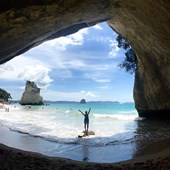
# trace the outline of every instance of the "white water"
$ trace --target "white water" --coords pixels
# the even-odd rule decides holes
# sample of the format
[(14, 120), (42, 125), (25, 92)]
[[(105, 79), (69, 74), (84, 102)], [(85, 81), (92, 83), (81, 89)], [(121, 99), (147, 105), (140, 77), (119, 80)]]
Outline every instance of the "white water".
[[(0, 109), (0, 124), (4, 126), (8, 127), (12, 130), (28, 134), (35, 137), (41, 137), (47, 140), (59, 143), (68, 144), (78, 144), (82, 143), (77, 137), (78, 133), (83, 132), (83, 116), (79, 113), (77, 108), (75, 109), (73, 108), (70, 110), (66, 108), (60, 110), (58, 109), (54, 109), (54, 105), (50, 106), (40, 106), (42, 107), (33, 106), (30, 108), (23, 106), (16, 105), (18, 106), (15, 108), (11, 106), (9, 113), (4, 110)], [(129, 140), (133, 137), (133, 133), (136, 125), (135, 120), (137, 116), (134, 112), (128, 115), (123, 113), (121, 115), (120, 113), (112, 114), (93, 113), (93, 108), (90, 115), (90, 129), (96, 132), (95, 136), (91, 136), (86, 144), (86, 145), (95, 146), (108, 145), (111, 143), (119, 143), (124, 142)]]
[[(81, 106), (79, 103), (53, 103), (47, 106), (30, 106), (32, 107), (16, 105), (18, 107), (10, 106), (10, 112), (5, 112), (5, 109), (0, 109), (0, 125), (11, 129), (16, 134), (22, 133), (18, 139), (10, 142), (6, 136), (7, 140), (0, 140), (6, 144), (7, 143), (11, 146), (32, 151), (39, 152), (46, 155), (55, 156), (66, 157), (71, 159), (96, 162), (111, 162), (125, 160), (132, 158), (134, 148), (131, 143), (137, 125), (135, 120), (137, 116), (133, 104), (126, 104), (100, 103), (89, 103)], [(90, 121), (90, 130), (94, 131), (96, 135), (81, 139), (76, 136), (84, 130), (83, 126), (83, 115), (78, 111), (79, 109), (83, 111), (88, 110), (91, 106)]]

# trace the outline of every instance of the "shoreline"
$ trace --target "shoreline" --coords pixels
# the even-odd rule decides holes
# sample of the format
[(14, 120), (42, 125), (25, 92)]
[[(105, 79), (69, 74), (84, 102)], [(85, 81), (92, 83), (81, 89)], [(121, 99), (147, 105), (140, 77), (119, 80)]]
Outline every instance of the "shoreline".
[[(16, 148), (21, 149), (28, 151), (32, 151), (40, 153), (44, 155), (62, 157), (70, 159), (79, 161), (98, 162), (105, 163), (116, 162), (129, 159), (133, 157), (133, 153), (135, 149), (131, 143), (119, 144), (114, 144), (120, 137), (115, 136), (111, 134), (112, 140), (107, 139), (107, 136), (97, 135), (93, 138), (85, 139), (84, 140), (76, 139), (80, 129), (81, 129), (79, 121), (75, 122), (76, 123), (75, 127), (80, 127), (75, 130), (70, 139), (70, 135), (67, 135), (67, 131), (69, 132), (70, 129), (69, 124), (65, 127), (68, 129), (61, 130), (56, 126), (53, 127), (54, 131), (52, 134), (56, 138), (50, 138), (46, 132), (45, 135), (41, 135), (35, 123), (35, 134), (34, 131), (34, 125), (32, 131), (32, 127), (28, 126), (30, 129), (30, 131), (26, 129), (22, 131), (22, 120), (24, 123), (24, 117), (27, 116), (30, 118), (26, 123), (31, 125), (30, 120), (34, 122), (33, 118), (35, 114), (31, 109), (27, 108), (26, 109), (18, 106), (17, 105), (15, 109), (11, 104), (10, 112), (5, 112), (1, 116), (2, 121), (0, 129), (0, 143)], [(42, 121), (45, 125), (40, 127), (44, 128), (48, 128), (48, 122)], [(37, 123), (46, 116), (42, 117), (41, 118), (41, 114), (37, 114), (39, 115)], [(43, 109), (43, 111), (46, 113), (49, 108)], [(71, 107), (64, 106), (64, 110)], [(56, 128), (58, 129), (60, 134), (58, 136)], [(57, 124), (56, 121), (54, 123), (53, 118), (51, 123)], [(6, 129), (8, 130), (3, 131), (2, 132), (2, 128)], [(53, 113), (47, 117), (53, 116)], [(21, 130), (18, 128), (21, 124)], [(19, 121), (15, 121), (17, 117)], [(14, 118), (14, 126), (13, 125), (13, 120)], [(17, 114), (21, 112), (23, 114)], [(12, 130), (9, 130), (10, 126)], [(111, 132), (112, 129), (107, 132)], [(21, 133), (25, 131), (27, 133)], [(112, 144), (106, 144), (110, 142)], [(42, 111), (42, 109), (37, 110)], [(27, 110), (27, 112), (23, 111)], [(71, 121), (74, 122), (74, 120)]]
[[(30, 149), (22, 146), (18, 149), (16, 145), (15, 149), (13, 145), (12, 147), (7, 143), (4, 142), (9, 140), (10, 138), (13, 139), (17, 135), (21, 136), (21, 135), (25, 136), (25, 141), (30, 144), (29, 138), (31, 138), (26, 135), (15, 132), (14, 131), (14, 135), (15, 136), (10, 136), (11, 134), (1, 134), (1, 138), (6, 138), (4, 141), (3, 144), (0, 141), (0, 170), (20, 170), (18, 169), (26, 170), (30, 169), (31, 170), (37, 170), (39, 169), (44, 170), (61, 169), (68, 170), (75, 169), (73, 170), (84, 169), (98, 170), (107, 169), (119, 170), (128, 169), (126, 170), (133, 169), (148, 169), (161, 170), (159, 169), (165, 170), (170, 169), (170, 139), (164, 140), (157, 142), (153, 143), (146, 148), (141, 154), (135, 155), (133, 159), (131, 159), (124, 161), (118, 161), (114, 163), (98, 163), (94, 162), (76, 161), (71, 159), (51, 156), (47, 156), (41, 153), (37, 153), (36, 148), (34, 152), (30, 151), (25, 151)], [(47, 147), (46, 142), (41, 139), (35, 139), (37, 140), (41, 140), (41, 147)], [(0, 127), (2, 133), (2, 129), (8, 127)], [(4, 137), (9, 136), (9, 138)]]
[(115, 170), (132, 169), (141, 169), (168, 170), (170, 167), (170, 148), (157, 153), (143, 156), (133, 159), (127, 161), (123, 161), (115, 163), (96, 163), (88, 162), (74, 161), (70, 159), (55, 157), (46, 156), (38, 153), (25, 151), (9, 147), (5, 145), (1, 144), (0, 145), (0, 170), (9, 170), (11, 169), (16, 170), (20, 169), (25, 170), (31, 169), (29, 170), (40, 170), (38, 169), (45, 170), (57, 170), (61, 169), (68, 170), (74, 169), (75, 170), (81, 170), (89, 169), (98, 170), (107, 169), (111, 170), (111, 169)]
[[(140, 169), (144, 169), (165, 170), (170, 169), (170, 138), (162, 139), (158, 141), (152, 140), (151, 142), (147, 141), (141, 139), (142, 144), (140, 142), (135, 146), (133, 154), (129, 152), (128, 147), (131, 151), (130, 145), (125, 146), (124, 149), (120, 151), (120, 147), (118, 150), (113, 150), (117, 147), (113, 146), (109, 150), (113, 152), (108, 152), (108, 148), (104, 151), (106, 156), (110, 155), (113, 159), (113, 163), (105, 163), (99, 160), (98, 162), (92, 161), (87, 162), (88, 160), (83, 161), (79, 160), (73, 160), (75, 155), (71, 155), (67, 150), (67, 154), (70, 154), (70, 157), (65, 158), (60, 155), (55, 156), (42, 151), (47, 151), (56, 147), (56, 143), (47, 141), (39, 137), (33, 137), (28, 134), (20, 133), (5, 126), (1, 125), (0, 126), (0, 170), (20, 170), (18, 169), (26, 170), (30, 169), (31, 170), (37, 169), (45, 170), (60, 169), (69, 170), (73, 169), (76, 170), (81, 169), (96, 170), (109, 169), (119, 170)], [(100, 157), (101, 150), (93, 153), (96, 157)], [(126, 154), (131, 154), (131, 158), (126, 156)], [(116, 156), (121, 158), (118, 161), (116, 158)], [(94, 151), (90, 149), (90, 153)], [(78, 153), (82, 156), (82, 153)], [(80, 149), (76, 151), (81, 151)]]
[[(20, 149), (26, 151), (32, 152), (36, 152), (47, 156), (58, 157), (75, 160), (76, 161), (94, 162), (107, 163), (112, 163), (125, 160), (131, 159), (133, 156), (133, 146), (130, 144), (115, 145), (99, 147), (95, 147), (83, 145), (79, 145), (75, 144), (75, 145), (58, 143), (46, 140), (45, 139), (40, 137), (30, 136), (29, 134), (20, 132), (13, 130), (12, 130), (8, 127), (1, 125), (0, 126), (0, 143), (1, 143), (10, 147)], [(57, 148), (62, 148), (60, 147), (64, 148), (63, 152), (60, 152), (60, 149)], [(85, 142), (84, 139), (79, 139), (83, 142)], [(114, 157), (111, 155), (115, 155)]]

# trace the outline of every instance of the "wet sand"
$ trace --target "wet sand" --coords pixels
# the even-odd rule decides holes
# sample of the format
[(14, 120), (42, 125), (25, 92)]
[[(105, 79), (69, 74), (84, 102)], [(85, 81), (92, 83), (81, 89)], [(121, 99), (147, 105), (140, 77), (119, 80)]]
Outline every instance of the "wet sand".
[(29, 134), (21, 133), (20, 132), (11, 130), (7, 127), (5, 127), (0, 125), (0, 143), (4, 144), (13, 148), (21, 149), (21, 150), (40, 153), (40, 154), (48, 156), (59, 157), (66, 158), (79, 161), (94, 162), (106, 163), (115, 162), (126, 160), (128, 160), (132, 158), (134, 153), (134, 148), (131, 143), (126, 144), (114, 145), (94, 147), (87, 145), (86, 147), (86, 143), (85, 140), (87, 139), (80, 139), (84, 144), (80, 145), (74, 144), (66, 144), (54, 142), (49, 141), (43, 138), (39, 137), (30, 136)]
[[(5, 130), (6, 128), (1, 127), (1, 134), (0, 138), (4, 140), (0, 142), (5, 144), (0, 144), (0, 170), (40, 170), (38, 169), (45, 170), (57, 170), (59, 169), (68, 170), (75, 169), (73, 170), (84, 169), (92, 170), (113, 169), (118, 170), (141, 169), (164, 170), (170, 169), (170, 139), (163, 140), (158, 142), (154, 142), (150, 144), (148, 144), (146, 148), (134, 154), (133, 159), (126, 161), (119, 162), (115, 163), (94, 163), (78, 161), (74, 161), (69, 159), (56, 157), (44, 156), (44, 155), (28, 151), (22, 151), (25, 150), (29, 150), (32, 145), (32, 141), (33, 140), (29, 141), (29, 136), (25, 135), (25, 139), (23, 143), (27, 142), (27, 145), (23, 145), (19, 147), (14, 144), (15, 142), (17, 145), (17, 140), (23, 140), (24, 138), (18, 138), (17, 134), (18, 135), (24, 135), (17, 133), (11, 133)], [(48, 147), (45, 140), (44, 143), (42, 139), (36, 139), (37, 143), (37, 140), (41, 140), (41, 146), (37, 147), (38, 148)], [(11, 148), (13, 147), (18, 148), (22, 149), (22, 150)], [(9, 145), (12, 141), (13, 145)], [(35, 152), (39, 152), (39, 151), (35, 149)], [(19, 144), (22, 141), (18, 141)]]
[(84, 162), (74, 161), (67, 159), (58, 158), (50, 157), (35, 153), (31, 152), (22, 151), (17, 149), (11, 148), (4, 145), (0, 144), (0, 170), (73, 170), (71, 169), (78, 170), (80, 169), (85, 170), (107, 170), (105, 169), (112, 170), (128, 170), (133, 169), (137, 170), (142, 169), (151, 170), (149, 169), (156, 170), (166, 170), (170, 169), (170, 149), (167, 149), (158, 153), (139, 157), (132, 160), (116, 163), (113, 164), (109, 163), (106, 164), (102, 163), (90, 163)]

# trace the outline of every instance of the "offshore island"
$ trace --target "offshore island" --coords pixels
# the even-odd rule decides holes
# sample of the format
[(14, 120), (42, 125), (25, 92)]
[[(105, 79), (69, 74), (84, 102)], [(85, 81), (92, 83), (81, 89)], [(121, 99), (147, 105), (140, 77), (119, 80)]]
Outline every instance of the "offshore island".
[[(169, 11), (170, 1), (163, 0), (153, 1), (132, 0), (120, 1), (100, 1), (94, 0), (80, 1), (76, 0), (72, 1), (39, 1), (33, 0), (31, 1), (0, 1), (0, 24), (1, 28), (0, 43), (1, 47), (0, 52), (0, 64), (4, 64), (13, 58), (46, 41), (73, 33), (83, 28), (91, 26), (101, 22), (107, 21), (112, 29), (119, 33), (129, 41), (133, 47), (138, 59), (138, 68), (135, 73), (134, 94), (135, 106), (140, 116), (145, 118), (146, 125), (138, 120), (138, 128), (136, 132), (141, 136), (150, 135), (155, 139), (160, 138), (160, 141), (155, 141), (150, 143), (149, 138), (144, 138), (138, 144), (138, 148), (133, 149), (137, 151), (132, 160), (115, 163), (94, 163), (78, 161), (74, 161), (69, 159), (46, 156), (39, 154), (20, 150), (0, 144), (0, 170), (19, 169), (27, 170), (40, 169), (98, 169), (155, 169), (170, 169), (170, 154), (169, 139), (162, 139), (161, 137), (167, 134), (169, 129), (170, 95), (169, 91), (170, 87), (169, 83), (170, 81), (169, 58), (170, 54), (168, 37), (170, 36), (169, 25), (170, 12)], [(5, 144), (15, 139), (15, 134), (8, 129), (1, 127), (1, 139), (6, 140)], [(155, 122), (162, 124), (159, 127), (165, 126), (165, 128), (156, 128)], [(155, 132), (162, 130), (159, 136), (155, 137)], [(28, 136), (23, 138), (28, 142), (30, 138)], [(8, 108), (6, 113), (8, 115)], [(10, 135), (5, 137), (6, 134)]]

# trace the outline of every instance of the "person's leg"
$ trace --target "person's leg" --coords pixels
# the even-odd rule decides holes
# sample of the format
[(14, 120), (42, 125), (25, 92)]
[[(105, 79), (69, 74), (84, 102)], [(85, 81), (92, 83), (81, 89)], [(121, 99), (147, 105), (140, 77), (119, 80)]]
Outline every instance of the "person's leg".
[(88, 123), (85, 123), (85, 131), (87, 135), (88, 132)]
[(89, 123), (87, 123), (87, 132), (88, 134), (89, 124)]
[(84, 123), (84, 128), (86, 133), (86, 123)]

